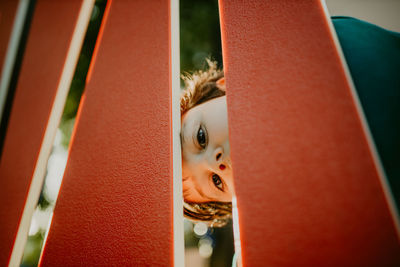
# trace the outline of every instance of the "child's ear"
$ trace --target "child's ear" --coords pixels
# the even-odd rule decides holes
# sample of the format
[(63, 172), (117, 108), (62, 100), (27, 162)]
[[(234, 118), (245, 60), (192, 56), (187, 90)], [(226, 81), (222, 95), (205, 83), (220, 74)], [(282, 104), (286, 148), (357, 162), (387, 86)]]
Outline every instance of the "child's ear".
[(217, 87), (221, 90), (225, 92), (226, 92), (225, 78), (223, 77), (218, 80), (216, 82)]

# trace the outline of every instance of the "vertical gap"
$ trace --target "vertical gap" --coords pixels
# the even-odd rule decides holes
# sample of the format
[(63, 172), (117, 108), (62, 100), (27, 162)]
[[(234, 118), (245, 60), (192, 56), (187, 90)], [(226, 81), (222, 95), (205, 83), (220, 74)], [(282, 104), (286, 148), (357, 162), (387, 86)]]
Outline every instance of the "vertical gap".
[[(10, 115), (13, 101), (18, 81), (20, 71), (25, 50), (27, 40), (29, 33), (31, 23), (35, 6), (36, 0), (29, 0), (24, 22), (23, 23), (22, 29), (19, 42), (17, 42), (16, 46), (16, 54), (14, 60), (11, 60), (10, 64), (14, 64), (11, 68), (11, 72), (9, 80), (9, 84), (5, 85), (6, 90), (5, 101), (3, 109), (1, 113), (0, 122), (0, 159), (1, 161), (2, 152)], [(3, 81), (2, 82), (6, 81), (8, 79), (6, 77), (2, 77)], [(21, 0), (19, 5), (23, 5)], [(3, 67), (6, 68), (6, 66)]]
[[(207, 65), (205, 59), (210, 58), (217, 61), (219, 68), (223, 67), (222, 57), (221, 36), (219, 20), (218, 0), (197, 1), (185, 0), (180, 0), (180, 57), (181, 73), (190, 73), (202, 69)], [(233, 225), (232, 220), (226, 225), (220, 228), (216, 227), (209, 227), (204, 223), (191, 221), (184, 218), (185, 258), (185, 266), (232, 266), (232, 262), (234, 257), (234, 248)]]
[(232, 217), (234, 240), (234, 247), (235, 253), (232, 262), (232, 266), (239, 267), (243, 266), (242, 262), (241, 253), (240, 229), (239, 226), (239, 213), (237, 205), (237, 201), (236, 197), (233, 197), (232, 202)]
[(173, 261), (175, 266), (184, 266), (184, 239), (183, 222), (182, 179), (181, 150), (180, 139), (181, 118), (180, 117), (180, 66), (179, 31), (179, 0), (170, 0), (170, 41), (171, 52), (170, 57), (171, 84), (170, 84), (172, 103), (171, 114), (172, 112), (172, 156), (173, 182), (172, 186), (173, 190), (173, 217), (174, 257)]
[(68, 149), (81, 97), (84, 91), (88, 70), (92, 60), (93, 52), (95, 47), (107, 2), (106, 0), (96, 0), (95, 4), (93, 8), (80, 53), (68, 94), (62, 116), (53, 144), (50, 156), (47, 162), (46, 175), (37, 205), (32, 218), (29, 230), (28, 238), (24, 250), (21, 266), (37, 266), (39, 261), (41, 252), (49, 229), (54, 208), (60, 187), (66, 164), (68, 153)]

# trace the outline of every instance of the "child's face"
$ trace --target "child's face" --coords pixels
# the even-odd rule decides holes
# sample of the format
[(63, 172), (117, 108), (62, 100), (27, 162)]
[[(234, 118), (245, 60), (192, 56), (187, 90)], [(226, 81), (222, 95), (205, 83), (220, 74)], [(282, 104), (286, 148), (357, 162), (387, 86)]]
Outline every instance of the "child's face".
[(182, 116), (182, 128), (181, 132), (182, 150), (183, 184), (184, 199), (189, 202), (198, 202), (196, 203), (215, 201), (226, 202), (230, 202), (234, 193), (229, 141), (226, 100), (226, 96), (222, 96), (208, 101), (189, 110)]

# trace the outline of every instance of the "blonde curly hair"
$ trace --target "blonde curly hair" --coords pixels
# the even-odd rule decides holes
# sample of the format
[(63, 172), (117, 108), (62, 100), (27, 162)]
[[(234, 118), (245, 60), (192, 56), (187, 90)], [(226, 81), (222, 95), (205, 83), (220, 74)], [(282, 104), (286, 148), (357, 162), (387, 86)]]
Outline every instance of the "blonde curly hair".
[(220, 79), (224, 77), (223, 71), (217, 68), (217, 63), (209, 59), (205, 59), (208, 65), (208, 70), (201, 70), (197, 71), (192, 74), (186, 73), (181, 76), (181, 77), (184, 82), (185, 86), (182, 94), (180, 100), (180, 104), (181, 116), (190, 109), (211, 99), (225, 95), (225, 91), (221, 90), (218, 86), (216, 82)]
[[(180, 99), (180, 103), (181, 117), (189, 110), (194, 107), (212, 99), (223, 96), (225, 95), (225, 91), (218, 86), (217, 81), (224, 77), (224, 74), (222, 70), (217, 68), (217, 63), (209, 59), (206, 59), (208, 67), (206, 70), (200, 70), (193, 73), (194, 74), (184, 73), (181, 77), (184, 82), (185, 86)], [(184, 204), (184, 216), (188, 219), (194, 221), (199, 221), (204, 222), (211, 227), (222, 227), (229, 221), (232, 215), (232, 202), (213, 202), (199, 203), (187, 202), (185, 199)]]

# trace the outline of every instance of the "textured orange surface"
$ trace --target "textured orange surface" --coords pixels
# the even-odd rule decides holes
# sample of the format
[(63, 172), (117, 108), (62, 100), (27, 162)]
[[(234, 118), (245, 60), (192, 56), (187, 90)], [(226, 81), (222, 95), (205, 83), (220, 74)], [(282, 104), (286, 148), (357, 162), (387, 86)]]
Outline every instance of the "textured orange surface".
[(99, 47), (94, 67), (81, 104), (66, 170), (57, 202), (52, 223), (41, 261), (41, 266), (71, 266), (75, 265), (94, 266), (173, 266), (172, 207), (172, 172), (170, 70), (169, 1), (144, 1), (112, 1)]
[(18, 1), (6, 0), (0, 1), (0, 74), (1, 76), (4, 61), (8, 47), (9, 39), (10, 41), (11, 34), (18, 5)]
[(17, 86), (0, 164), (0, 266), (6, 266), (8, 262), (24, 206), (33, 173), (54, 98), (77, 17), (80, 9), (81, 1), (42, 1), (37, 1)]
[(306, 1), (220, 0), (224, 63), (226, 76), (231, 147), (239, 214), (243, 260), (245, 266), (343, 266), (350, 265), (367, 266), (400, 265), (400, 249), (394, 226), (371, 153), (333, 40), (320, 1)]

